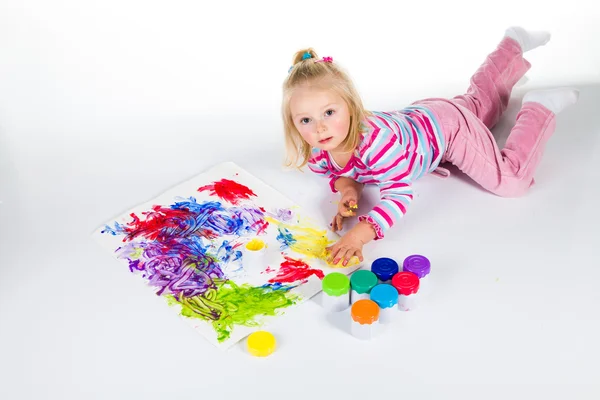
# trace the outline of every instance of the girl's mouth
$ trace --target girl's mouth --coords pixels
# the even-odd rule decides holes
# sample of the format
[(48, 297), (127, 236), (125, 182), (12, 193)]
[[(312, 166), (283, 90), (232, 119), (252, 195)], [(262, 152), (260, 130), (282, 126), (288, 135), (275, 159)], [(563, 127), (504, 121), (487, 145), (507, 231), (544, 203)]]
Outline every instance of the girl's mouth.
[(328, 142), (333, 138), (331, 137), (324, 139), (319, 141), (320, 144), (324, 144)]

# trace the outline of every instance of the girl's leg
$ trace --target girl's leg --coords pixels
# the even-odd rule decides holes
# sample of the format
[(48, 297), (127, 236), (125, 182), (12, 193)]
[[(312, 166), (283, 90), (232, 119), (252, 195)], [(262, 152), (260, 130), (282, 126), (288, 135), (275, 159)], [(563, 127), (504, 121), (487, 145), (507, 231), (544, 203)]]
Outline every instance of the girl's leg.
[(523, 58), (523, 53), (546, 43), (550, 37), (549, 33), (542, 31), (528, 31), (519, 27), (512, 27), (506, 30), (505, 35), (497, 47), (487, 58), (471, 78), (469, 87), (466, 94), (457, 96), (453, 100), (458, 104), (466, 108), (482, 120), (486, 127), (491, 129), (498, 121), (502, 113), (506, 110), (513, 87), (524, 75), (530, 69), (531, 64)]
[(525, 103), (517, 116), (516, 123), (511, 132), (503, 149), (499, 149), (495, 139), (487, 126), (478, 118), (472, 115), (466, 115), (457, 128), (454, 141), (446, 154), (446, 159), (487, 190), (502, 197), (516, 197), (525, 194), (534, 182), (534, 173), (540, 161), (546, 142), (554, 132), (555, 126), (555, 114), (541, 105), (534, 103)]
[(442, 122), (447, 145), (445, 160), (455, 165), (485, 189), (497, 195), (505, 197), (516, 197), (525, 194), (534, 181), (535, 171), (541, 159), (546, 143), (554, 131), (556, 114), (566, 107), (577, 102), (578, 92), (571, 89), (555, 89), (543, 91), (534, 91), (527, 94), (504, 148), (500, 150), (488, 127), (474, 114), (451, 100), (428, 100), (421, 103), (434, 111)]

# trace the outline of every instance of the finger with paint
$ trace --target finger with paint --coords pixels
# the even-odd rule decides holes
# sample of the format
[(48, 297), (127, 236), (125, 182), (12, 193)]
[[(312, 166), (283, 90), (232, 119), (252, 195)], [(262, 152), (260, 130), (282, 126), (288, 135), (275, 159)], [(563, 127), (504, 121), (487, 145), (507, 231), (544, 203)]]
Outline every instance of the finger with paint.
[(338, 213), (333, 219), (332, 224), (331, 224), (333, 232), (341, 231), (343, 227), (343, 221), (344, 217)]
[(359, 209), (357, 203), (355, 199), (351, 198), (352, 199), (347, 199), (344, 201), (340, 203), (339, 212), (343, 217), (348, 217), (355, 216), (356, 214), (355, 210)]
[(350, 238), (350, 240), (345, 239), (347, 235), (342, 238), (342, 239), (332, 246), (328, 247), (327, 251), (329, 255), (329, 261), (335, 265), (340, 264), (345, 267), (349, 265), (348, 264), (352, 260), (357, 258), (361, 263), (364, 259), (362, 252), (362, 244), (356, 242)]

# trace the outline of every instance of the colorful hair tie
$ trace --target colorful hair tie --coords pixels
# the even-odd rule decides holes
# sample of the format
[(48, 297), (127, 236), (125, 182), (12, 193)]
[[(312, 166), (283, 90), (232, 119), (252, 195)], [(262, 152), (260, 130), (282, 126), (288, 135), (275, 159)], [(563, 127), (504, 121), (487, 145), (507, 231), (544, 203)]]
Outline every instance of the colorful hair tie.
[(311, 54), (309, 52), (305, 52), (302, 57), (302, 60), (304, 60), (312, 58)]
[(317, 62), (323, 62), (332, 63), (333, 61), (332, 57), (324, 57), (320, 60), (316, 61)]

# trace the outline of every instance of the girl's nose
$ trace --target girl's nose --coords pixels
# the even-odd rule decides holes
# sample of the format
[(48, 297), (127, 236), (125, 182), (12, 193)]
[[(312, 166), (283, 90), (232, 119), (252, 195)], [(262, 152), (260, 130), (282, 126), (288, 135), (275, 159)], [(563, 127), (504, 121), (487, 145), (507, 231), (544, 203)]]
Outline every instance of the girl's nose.
[(325, 131), (326, 129), (326, 127), (324, 123), (320, 121), (317, 124), (317, 132), (320, 133)]

